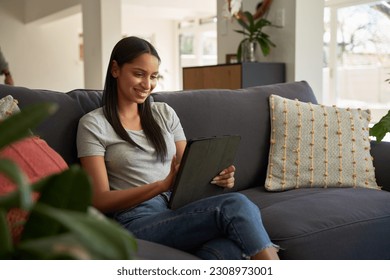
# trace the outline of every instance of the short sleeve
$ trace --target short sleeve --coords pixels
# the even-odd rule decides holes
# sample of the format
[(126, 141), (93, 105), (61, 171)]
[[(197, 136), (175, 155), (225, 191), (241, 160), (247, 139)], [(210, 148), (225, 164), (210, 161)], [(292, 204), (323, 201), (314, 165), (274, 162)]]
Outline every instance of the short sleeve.
[(178, 116), (172, 107), (165, 103), (159, 102), (154, 102), (154, 109), (157, 111), (158, 119), (157, 121), (160, 122), (160, 126), (163, 127), (170, 133), (174, 136), (174, 142), (186, 140), (186, 137), (182, 126), (180, 120)]
[(81, 118), (78, 125), (77, 138), (77, 147), (78, 157), (93, 156), (104, 156), (106, 148), (104, 142), (104, 134), (99, 124), (99, 120), (93, 115), (87, 114)]

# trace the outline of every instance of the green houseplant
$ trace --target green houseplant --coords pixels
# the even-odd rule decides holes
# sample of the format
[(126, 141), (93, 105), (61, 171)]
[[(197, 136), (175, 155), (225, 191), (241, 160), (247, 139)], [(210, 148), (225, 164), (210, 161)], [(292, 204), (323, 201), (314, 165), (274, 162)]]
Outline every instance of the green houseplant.
[(236, 32), (244, 35), (244, 39), (240, 41), (237, 51), (237, 57), (239, 61), (255, 61), (254, 54), (254, 50), (257, 43), (259, 45), (264, 56), (267, 56), (270, 52), (271, 47), (276, 47), (276, 45), (269, 39), (269, 35), (263, 32), (263, 28), (267, 26), (272, 26), (271, 22), (264, 18), (260, 17), (259, 19), (255, 20), (253, 16), (250, 12), (246, 11), (243, 13), (244, 17), (238, 17), (237, 21), (243, 28), (243, 30), (233, 30)]
[(381, 118), (379, 122), (374, 125), (374, 126), (370, 128), (369, 132), (370, 136), (374, 136), (375, 137), (377, 142), (381, 142), (385, 135), (390, 132), (390, 110), (389, 110), (386, 115)]
[[(389, 110), (386, 115), (383, 116), (378, 123), (377, 123), (372, 127), (369, 130), (369, 135), (375, 137), (377, 142), (381, 142), (385, 136), (386, 134), (390, 132), (390, 110)], [(390, 78), (389, 78), (385, 80), (386, 82), (390, 83)]]
[[(16, 190), (0, 196), (0, 259), (130, 259), (135, 257), (136, 243), (134, 238), (128, 232), (113, 221), (106, 218), (91, 207), (91, 197), (92, 193), (89, 178), (83, 170), (77, 165), (73, 166), (59, 174), (52, 175), (30, 185), (24, 173), (13, 161), (0, 157), (0, 172), (12, 181), (16, 186)], [(55, 110), (55, 106), (51, 104), (38, 104), (24, 108), (21, 112), (11, 116), (0, 123), (0, 150), (13, 142), (30, 135), (30, 130)], [(28, 212), (28, 217), (25, 221), (20, 241), (13, 243), (10, 225), (7, 220), (7, 212), (14, 207)], [(32, 192), (39, 192), (39, 198), (36, 202), (32, 197)]]

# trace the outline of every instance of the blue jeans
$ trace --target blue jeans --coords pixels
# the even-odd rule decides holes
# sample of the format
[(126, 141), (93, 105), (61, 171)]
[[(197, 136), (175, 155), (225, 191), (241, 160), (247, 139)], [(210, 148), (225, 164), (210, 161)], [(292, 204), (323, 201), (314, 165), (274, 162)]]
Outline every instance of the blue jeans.
[(168, 205), (167, 192), (142, 203), (136, 207), (123, 211), (114, 214), (114, 218), (134, 235), (138, 238), (162, 244), (192, 253), (203, 259), (245, 259), (268, 247), (274, 246), (263, 226), (259, 209), (245, 196), (239, 193), (229, 193), (206, 198), (189, 204), (176, 210), (169, 210)]

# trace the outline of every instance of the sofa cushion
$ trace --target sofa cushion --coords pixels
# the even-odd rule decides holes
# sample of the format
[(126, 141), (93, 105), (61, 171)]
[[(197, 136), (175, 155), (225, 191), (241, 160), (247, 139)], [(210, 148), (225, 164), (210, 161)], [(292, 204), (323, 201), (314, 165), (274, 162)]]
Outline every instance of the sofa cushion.
[(170, 247), (160, 244), (140, 239), (136, 239), (137, 243), (137, 259), (142, 260), (199, 260), (199, 258), (189, 253)]
[(78, 89), (76, 89), (65, 93), (78, 103), (84, 114), (85, 114), (93, 110), (102, 106), (102, 91), (100, 90)]
[(198, 137), (232, 134), (241, 136), (241, 141), (235, 160), (236, 170), (234, 191), (254, 186), (264, 186), (268, 161), (270, 123), (268, 98), (272, 93), (292, 99), (297, 98), (302, 101), (316, 103), (316, 98), (307, 82), (298, 82), (254, 87), (236, 90), (200, 90), (157, 93), (152, 95), (155, 101), (168, 103), (178, 114), (185, 132), (187, 139)]
[(363, 188), (332, 188), (326, 189), (320, 188), (308, 189), (310, 188), (295, 189), (284, 192), (270, 192), (262, 188), (253, 188), (242, 191), (261, 209), (263, 223), (273, 242), (283, 248), (280, 252), (281, 259), (390, 259), (390, 251), (383, 248), (390, 248), (390, 226), (390, 209), (389, 204), (390, 192), (379, 190)]
[(265, 185), (266, 189), (272, 191), (280, 191), (303, 187), (358, 187), (377, 188), (370, 149), (369, 129), (370, 110), (346, 109), (301, 102), (297, 100), (292, 100), (273, 95), (269, 98), (271, 109), (271, 142), (267, 178)]

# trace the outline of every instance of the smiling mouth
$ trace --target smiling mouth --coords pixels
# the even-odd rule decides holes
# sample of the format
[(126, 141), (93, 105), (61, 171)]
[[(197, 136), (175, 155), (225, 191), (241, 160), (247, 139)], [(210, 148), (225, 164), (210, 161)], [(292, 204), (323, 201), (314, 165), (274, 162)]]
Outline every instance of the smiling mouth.
[(139, 95), (141, 97), (147, 97), (149, 95), (149, 91), (142, 91), (136, 90), (137, 95)]

